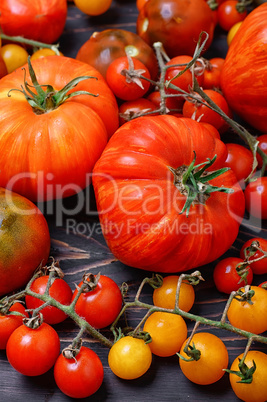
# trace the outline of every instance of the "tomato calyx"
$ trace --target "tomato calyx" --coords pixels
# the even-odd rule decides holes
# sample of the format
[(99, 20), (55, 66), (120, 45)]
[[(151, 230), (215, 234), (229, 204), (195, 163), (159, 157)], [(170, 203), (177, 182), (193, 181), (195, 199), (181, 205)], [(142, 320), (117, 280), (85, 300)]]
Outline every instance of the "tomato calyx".
[(26, 317), (23, 320), (23, 324), (29, 328), (33, 329), (37, 329), (42, 325), (43, 321), (43, 317), (42, 313), (39, 312), (38, 314), (34, 315), (31, 317), (30, 318)]
[[(85, 273), (83, 276), (82, 280), (83, 282), (82, 289), (82, 293), (87, 293), (94, 290), (97, 286), (100, 279), (100, 273), (99, 273), (96, 275), (95, 275), (91, 273)], [(81, 288), (77, 287), (78, 290)]]
[(72, 343), (62, 350), (62, 353), (64, 357), (68, 359), (72, 359), (76, 360), (76, 356), (79, 354), (82, 344), (82, 339), (80, 338), (78, 339), (74, 339)]
[(144, 79), (146, 78), (141, 75), (146, 73), (146, 70), (142, 69), (135, 69), (134, 66), (133, 60), (129, 53), (126, 53), (128, 61), (128, 69), (123, 69), (120, 73), (126, 77), (126, 82), (129, 83), (134, 83), (140, 87), (140, 88), (144, 89), (143, 82), (142, 84), (141, 77)]
[[(10, 91), (18, 91), (23, 93), (26, 99), (33, 109), (36, 114), (42, 114), (50, 111), (55, 109), (67, 100), (72, 97), (80, 95), (85, 95), (98, 96), (97, 94), (93, 94), (87, 91), (77, 91), (70, 93), (68, 92), (76, 87), (78, 83), (84, 80), (92, 78), (97, 79), (97, 77), (89, 76), (85, 76), (77, 77), (72, 80), (61, 89), (62, 90), (56, 91), (50, 84), (44, 85), (40, 85), (38, 81), (30, 60), (30, 55), (28, 58), (28, 67), (31, 80), (33, 84), (29, 84), (26, 80), (26, 71), (24, 68), (24, 88), (22, 85), (20, 89), (11, 89), (8, 93), (8, 97), (10, 97)], [(35, 88), (35, 92), (31, 89), (31, 88)], [(46, 87), (46, 90), (42, 89)]]
[(186, 344), (183, 350), (186, 354), (189, 357), (187, 358), (186, 358), (179, 353), (176, 354), (183, 360), (187, 362), (193, 361), (197, 361), (200, 359), (201, 355), (201, 351), (195, 347), (195, 345), (193, 341), (192, 345), (188, 344)]
[(242, 288), (237, 291), (234, 297), (237, 300), (241, 302), (246, 302), (252, 305), (253, 304), (252, 299), (255, 293), (255, 291), (251, 289), (250, 285), (246, 285), (242, 290)]
[(239, 358), (239, 363), (238, 368), (239, 366), (239, 371), (229, 370), (231, 369), (226, 369), (223, 371), (237, 375), (240, 379), (240, 380), (236, 382), (241, 383), (251, 384), (253, 380), (253, 375), (256, 369), (256, 365), (254, 359), (253, 361), (253, 365), (250, 367), (249, 367), (245, 364), (244, 360)]
[(216, 155), (211, 159), (208, 158), (207, 161), (197, 165), (195, 165), (196, 157), (195, 151), (193, 160), (189, 166), (182, 166), (176, 169), (169, 167), (169, 170), (173, 173), (174, 177), (174, 184), (180, 191), (180, 192), (186, 196), (186, 200), (184, 205), (180, 213), (181, 214), (186, 211), (186, 216), (188, 216), (191, 205), (198, 204), (204, 204), (209, 197), (211, 193), (217, 191), (227, 193), (232, 193), (233, 189), (222, 187), (214, 186), (208, 182), (226, 172), (229, 168), (222, 168), (212, 172), (208, 173), (206, 170), (212, 166), (218, 156)]

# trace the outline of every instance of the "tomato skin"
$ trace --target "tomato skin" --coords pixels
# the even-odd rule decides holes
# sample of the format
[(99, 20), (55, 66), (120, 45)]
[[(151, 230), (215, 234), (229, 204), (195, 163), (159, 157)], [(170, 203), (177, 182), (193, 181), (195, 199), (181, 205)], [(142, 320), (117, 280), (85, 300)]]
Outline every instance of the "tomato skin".
[[(64, 305), (69, 305), (72, 299), (73, 293), (69, 285), (64, 280), (60, 278), (56, 278), (53, 282), (49, 289), (49, 295), (59, 302)], [(50, 325), (59, 323), (63, 321), (67, 318), (67, 315), (62, 311), (53, 306), (48, 306), (40, 310), (43, 316), (43, 320)], [(45, 292), (49, 277), (48, 275), (44, 275), (34, 280), (31, 285), (30, 289), (36, 293), (40, 294), (44, 294)], [(26, 295), (25, 300), (27, 309), (35, 309), (39, 307), (45, 303), (40, 300), (32, 296)]]
[[(8, 314), (4, 315), (0, 314), (0, 349), (2, 350), (6, 349), (7, 342), (10, 336), (14, 330), (18, 327), (22, 325), (23, 317), (23, 316), (14, 315)], [(9, 312), (16, 311), (22, 314), (26, 317), (28, 317), (28, 313), (25, 311), (25, 307), (19, 302), (16, 302), (10, 307)]]
[(243, 21), (241, 21), (236, 23), (230, 28), (230, 29), (227, 35), (227, 43), (229, 47), (233, 39), (240, 27)]
[(209, 89), (220, 88), (220, 77), (222, 68), (224, 63), (224, 59), (219, 57), (208, 59), (205, 64), (205, 69), (203, 75), (203, 88), (205, 89)]
[[(258, 144), (258, 146), (266, 155), (267, 153), (267, 134), (263, 134), (257, 137)], [(262, 157), (259, 155), (258, 151), (256, 155), (256, 156), (258, 164), (257, 168), (260, 169), (262, 168), (262, 163), (263, 165)], [(266, 166), (265, 169), (266, 171)]]
[[(193, 55), (200, 33), (203, 31), (207, 32), (209, 36), (204, 49), (208, 49), (212, 41), (215, 26), (213, 12), (204, 0), (150, 0), (143, 6), (139, 12), (136, 25), (137, 34), (151, 46), (155, 42), (161, 42), (165, 50), (170, 58), (183, 54)], [(182, 36), (183, 40), (179, 40)]]
[(225, 0), (218, 8), (218, 23), (225, 31), (229, 31), (233, 25), (234, 26), (237, 23), (244, 20), (247, 15), (247, 11), (239, 12), (236, 8), (237, 3), (238, 5), (238, 0)]
[[(11, 88), (19, 89), (24, 82), (24, 71), (19, 69), (1, 79), (0, 88), (0, 146), (3, 151), (0, 156), (0, 186), (8, 188), (21, 194), (33, 201), (44, 201), (66, 197), (78, 193), (90, 183), (90, 173), (110, 137), (119, 125), (118, 112), (118, 106), (114, 95), (99, 72), (86, 64), (73, 59), (61, 56), (51, 56), (32, 61), (39, 84), (51, 84), (55, 90), (60, 90), (71, 80), (80, 76), (90, 76), (97, 77), (80, 82), (72, 91), (84, 90), (100, 96), (80, 95), (69, 99), (58, 107), (48, 113), (36, 114), (23, 95), (15, 91), (11, 92), (11, 96), (7, 98), (7, 94)], [(31, 82), (26, 65), (26, 81)], [(23, 132), (25, 147), (21, 143), (21, 136)]]
[[(49, 48), (43, 48), (36, 50), (31, 56), (31, 60), (34, 60), (40, 58), (46, 57), (48, 56), (52, 56), (56, 55), (55, 51)], [(63, 56), (62, 52), (59, 52), (59, 55), (62, 56)]]
[(2, 56), (1, 57), (1, 52), (0, 54), (0, 78), (1, 78), (8, 74), (7, 67)]
[(245, 284), (251, 285), (253, 278), (253, 272), (250, 266), (245, 268), (249, 270), (246, 279), (247, 283), (243, 280), (241, 278), (238, 274), (236, 270), (237, 265), (245, 261), (241, 258), (235, 257), (229, 257), (224, 259), (223, 259), (217, 263), (214, 269), (213, 273), (213, 277), (216, 287), (220, 292), (224, 293), (229, 294), (233, 291), (237, 291), (241, 287), (247, 285)]
[(54, 43), (59, 38), (63, 31), (67, 16), (67, 0), (33, 0), (29, 2), (26, 0), (1, 0), (0, 9), (0, 24), (4, 34), (11, 36), (20, 36), (45, 43)]
[(267, 108), (267, 102), (265, 89), (267, 85), (267, 68), (265, 48), (266, 36), (267, 3), (265, 3), (255, 9), (246, 17), (231, 43), (227, 53), (221, 75), (221, 85), (222, 91), (231, 109), (249, 124), (262, 132), (266, 132)]
[(60, 352), (60, 342), (59, 337), (55, 329), (48, 324), (42, 323), (38, 328), (34, 329), (30, 328), (25, 325), (22, 325), (15, 330), (10, 336), (7, 343), (6, 352), (8, 360), (14, 369), (27, 376), (37, 376), (43, 374), (52, 368)]
[[(253, 260), (260, 258), (263, 254), (263, 253), (259, 251), (255, 251), (255, 252), (252, 256), (248, 257), (248, 260), (250, 264), (250, 266), (254, 274), (259, 275), (266, 274), (267, 272), (267, 258), (264, 258), (258, 261), (253, 262)], [(250, 246), (252, 242), (256, 241), (259, 243), (259, 247), (264, 251), (267, 251), (267, 240), (263, 238), (255, 237), (256, 238), (252, 238), (245, 242), (240, 251), (240, 256), (243, 260), (244, 259), (246, 258), (245, 253), (245, 249)]]
[(154, 312), (149, 316), (145, 322), (143, 330), (149, 333), (152, 339), (152, 342), (148, 343), (152, 353), (155, 355), (162, 357), (167, 357), (172, 356), (179, 352), (181, 347), (183, 343), (187, 337), (187, 326), (184, 320), (181, 316), (169, 313), (159, 312)]
[[(165, 98), (166, 108), (169, 109), (169, 112), (167, 113), (172, 114), (177, 113), (181, 111), (181, 106), (184, 102), (184, 101), (182, 98), (168, 97)], [(157, 107), (158, 108), (160, 108), (161, 103), (161, 99), (160, 92), (155, 90), (154, 90), (147, 95), (146, 99), (147, 99), (154, 103)]]
[[(122, 297), (120, 289), (116, 283), (110, 278), (104, 275), (100, 275), (100, 278), (95, 289), (81, 294), (75, 306), (76, 313), (85, 319), (89, 324), (95, 328), (100, 329), (111, 325), (118, 315), (122, 306)], [(76, 288), (73, 294), (73, 300), (78, 292)], [(79, 287), (84, 283), (81, 280)]]
[(65, 358), (63, 354), (59, 355), (55, 363), (54, 370), (54, 375), (55, 381), (60, 390), (66, 395), (72, 398), (87, 398), (96, 392), (100, 387), (103, 381), (104, 375), (103, 366), (99, 357), (95, 352), (87, 347), (82, 346), (78, 354), (72, 359)]
[(138, 35), (129, 31), (121, 29), (108, 29), (100, 32), (94, 32), (91, 36), (80, 48), (76, 56), (76, 59), (84, 62), (94, 67), (105, 77), (108, 66), (110, 65), (112, 61), (128, 53), (132, 57), (136, 58), (146, 65), (150, 72), (152, 79), (156, 79), (158, 72), (158, 63), (153, 49)]
[(126, 336), (119, 339), (111, 348), (108, 355), (108, 363), (111, 370), (115, 375), (123, 379), (129, 380), (138, 378), (145, 374), (149, 368), (151, 364), (152, 360), (152, 353), (149, 346), (145, 343), (143, 339), (135, 338), (131, 336)]
[(249, 182), (244, 191), (245, 196), (246, 210), (253, 216), (260, 219), (267, 219), (267, 177), (259, 177), (254, 181)]
[[(245, 363), (249, 368), (253, 366), (254, 361), (256, 365), (256, 369), (253, 375), (253, 381), (249, 384), (239, 382), (241, 378), (235, 374), (231, 373), (229, 375), (231, 386), (233, 390), (237, 397), (243, 401), (250, 402), (265, 402), (267, 399), (267, 384), (266, 380), (267, 374), (267, 355), (262, 352), (254, 350), (249, 350), (245, 358)], [(243, 353), (234, 360), (232, 364), (230, 369), (234, 371), (239, 371), (239, 361), (243, 358)]]
[(88, 15), (97, 16), (103, 14), (110, 8), (112, 1), (113, 0), (97, 0), (88, 2), (87, 0), (74, 0), (74, 4), (83, 12)]
[[(93, 181), (99, 215), (105, 239), (113, 254), (121, 261), (130, 266), (153, 271), (175, 273), (201, 265), (213, 260), (226, 251), (236, 237), (239, 225), (237, 217), (244, 213), (244, 195), (232, 172), (227, 171), (219, 178), (212, 181), (214, 185), (230, 187), (236, 185), (234, 193), (225, 195), (213, 192), (207, 203), (207, 210), (196, 204), (188, 215), (179, 213), (186, 199), (173, 184), (174, 176), (170, 173), (169, 166), (188, 166), (192, 161), (193, 151), (197, 152), (196, 164), (217, 155), (214, 169), (220, 168), (226, 157), (226, 147), (220, 140), (216, 139), (199, 123), (191, 119), (179, 118), (169, 115), (160, 116), (140, 117), (126, 123), (116, 131), (94, 168)], [(223, 231), (220, 222), (223, 214), (224, 218)], [(205, 227), (197, 229), (199, 223)], [(211, 243), (217, 246), (210, 248)], [(135, 152), (141, 148), (142, 152)]]
[(266, 313), (267, 315), (267, 295), (266, 290), (262, 288), (257, 286), (251, 286), (251, 290), (255, 292), (254, 296), (252, 296), (251, 300), (253, 304), (248, 303), (247, 301), (241, 302), (235, 299), (233, 299), (228, 310), (227, 315), (230, 323), (234, 326), (241, 329), (257, 334), (267, 331)]
[[(176, 292), (179, 276), (177, 275), (169, 275), (165, 277), (164, 276), (163, 281), (161, 286), (153, 291), (153, 302), (155, 306), (171, 309), (174, 309), (175, 306)], [(191, 310), (195, 300), (195, 294), (194, 287), (186, 281), (182, 281), (180, 288), (179, 297), (179, 308), (182, 310), (187, 312)]]
[(29, 200), (17, 194), (0, 187), (0, 295), (4, 295), (25, 285), (30, 279), (33, 273), (40, 264), (46, 264), (50, 253), (50, 238), (49, 229), (45, 218), (39, 209)]
[[(180, 367), (184, 375), (192, 382), (201, 385), (208, 385), (217, 382), (225, 373), (223, 370), (227, 368), (228, 364), (228, 353), (224, 344), (221, 339), (210, 333), (200, 332), (194, 334), (190, 345), (195, 345), (196, 349), (200, 350), (201, 355), (199, 360), (187, 362), (180, 358), (179, 359)], [(182, 346), (180, 353), (184, 358), (189, 358), (183, 350), (187, 341), (187, 339)]]
[(244, 180), (251, 174), (253, 166), (253, 155), (251, 151), (247, 148), (239, 144), (231, 143), (227, 143), (226, 145), (228, 153), (227, 158), (224, 164), (227, 167), (231, 168), (240, 184), (244, 189), (245, 185)]
[[(130, 120), (136, 115), (143, 113), (147, 113), (151, 111), (157, 110), (157, 106), (147, 98), (140, 98), (130, 101), (126, 101), (122, 103), (119, 107), (119, 111), (120, 119), (119, 117), (120, 125), (121, 125), (125, 123), (126, 121)], [(156, 113), (151, 114), (156, 116)]]

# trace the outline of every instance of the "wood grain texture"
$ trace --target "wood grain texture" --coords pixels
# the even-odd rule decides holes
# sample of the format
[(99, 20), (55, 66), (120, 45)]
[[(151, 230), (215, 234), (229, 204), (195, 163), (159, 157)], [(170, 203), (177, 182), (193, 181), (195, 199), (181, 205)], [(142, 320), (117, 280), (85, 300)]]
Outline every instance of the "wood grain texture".
[[(58, 205), (56, 201), (52, 208), (44, 204), (43, 211), (48, 221), (52, 239), (51, 254), (55, 259), (59, 260), (67, 281), (73, 289), (80, 280), (84, 272), (102, 273), (108, 275), (118, 283), (127, 282), (130, 287), (125, 301), (132, 300), (142, 279), (152, 274), (126, 266), (114, 258), (105, 243), (94, 206), (89, 213), (82, 209), (73, 217), (69, 212), (76, 206), (77, 200), (75, 196), (66, 201), (65, 214), (58, 216)], [(162, 358), (154, 356), (151, 368), (142, 378), (132, 381), (123, 381), (114, 376), (110, 370), (107, 361), (108, 349), (89, 336), (84, 337), (84, 344), (92, 348), (102, 360), (105, 372), (103, 384), (96, 394), (81, 401), (133, 401), (137, 402), (150, 401), (226, 401), (231, 402), (238, 401), (231, 389), (227, 374), (216, 384), (202, 387), (191, 383), (185, 378), (179, 368), (178, 357)], [(75, 57), (79, 48), (90, 36), (95, 31), (111, 28), (122, 28), (135, 32), (135, 22), (138, 14), (134, 0), (113, 1), (111, 9), (103, 15), (93, 18), (79, 12), (73, 4), (69, 4), (68, 18), (60, 43), (60, 49), (65, 56)], [(62, 394), (55, 384), (52, 370), (40, 377), (26, 377), (16, 372), (8, 363), (4, 351), (0, 351), (0, 402), (24, 402), (31, 399), (37, 402), (66, 402), (72, 399)], [(196, 289), (196, 302), (191, 312), (216, 320), (220, 319), (226, 300), (224, 296), (216, 291), (212, 279), (212, 269), (215, 263), (200, 268), (204, 281)], [(225, 343), (229, 352), (230, 362), (243, 351), (247, 341), (234, 334), (216, 329), (202, 327), (198, 330), (207, 330), (219, 336)], [(267, 236), (265, 227), (259, 232), (257, 222), (247, 220), (241, 228), (238, 238), (226, 255), (237, 255), (243, 243), (252, 236)], [(79, 329), (68, 319), (63, 323), (54, 326), (60, 335), (62, 349), (71, 343)], [(226, 39), (224, 33), (218, 32), (216, 40), (206, 56), (224, 56), (226, 52)], [(135, 326), (144, 315), (144, 311), (136, 308), (128, 311), (129, 324)], [(146, 286), (141, 299), (152, 304), (152, 289)], [(261, 350), (267, 352), (266, 346), (254, 345)], [(254, 283), (259, 283), (265, 278), (257, 277)], [(189, 334), (193, 326), (193, 322), (188, 322)], [(110, 336), (107, 330), (103, 334)]]

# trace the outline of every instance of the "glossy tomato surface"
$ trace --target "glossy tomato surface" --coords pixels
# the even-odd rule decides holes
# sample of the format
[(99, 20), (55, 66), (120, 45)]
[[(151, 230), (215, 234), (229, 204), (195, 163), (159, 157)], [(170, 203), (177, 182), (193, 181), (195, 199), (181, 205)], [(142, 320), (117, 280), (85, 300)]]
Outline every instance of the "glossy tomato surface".
[(249, 182), (244, 191), (245, 197), (246, 210), (254, 217), (261, 219), (267, 219), (267, 177), (266, 176), (262, 177), (258, 177), (255, 181), (253, 180)]
[[(0, 313), (0, 349), (5, 349), (7, 344), (7, 342), (10, 336), (15, 329), (22, 325), (24, 317), (28, 317), (28, 313), (25, 311), (25, 307), (19, 302), (15, 302), (9, 309), (9, 311), (5, 314)], [(16, 315), (12, 314), (12, 312), (16, 312), (20, 313), (20, 315)]]
[[(267, 272), (267, 258), (265, 257), (264, 256), (263, 252), (267, 252), (267, 240), (263, 238), (259, 237), (254, 237), (245, 242), (240, 251), (240, 257), (244, 259), (246, 258), (249, 261), (251, 269), (254, 271), (252, 272), (259, 275), (266, 274)], [(257, 247), (258, 248), (252, 247), (254, 242)]]

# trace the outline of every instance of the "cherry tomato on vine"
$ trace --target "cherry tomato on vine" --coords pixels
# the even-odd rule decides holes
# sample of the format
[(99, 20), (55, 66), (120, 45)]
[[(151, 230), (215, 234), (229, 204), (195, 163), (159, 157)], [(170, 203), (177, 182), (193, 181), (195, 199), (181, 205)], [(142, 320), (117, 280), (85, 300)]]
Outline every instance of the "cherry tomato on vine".
[(218, 58), (213, 58), (204, 61), (205, 67), (203, 74), (203, 85), (202, 85), (204, 89), (209, 89), (220, 88), (220, 81), (221, 71), (224, 63), (224, 59), (222, 58), (216, 57)]
[[(157, 106), (152, 102), (148, 99), (144, 98), (140, 98), (130, 101), (126, 101), (122, 103), (119, 107), (119, 121), (120, 125), (121, 125), (135, 117), (142, 114), (143, 113), (151, 112), (152, 111), (157, 110)], [(154, 113), (151, 115), (155, 115), (158, 113)]]
[(54, 370), (54, 375), (55, 381), (60, 390), (66, 395), (72, 398), (86, 398), (95, 393), (100, 387), (103, 381), (104, 373), (102, 362), (95, 352), (87, 347), (82, 346), (79, 352), (72, 358), (65, 357), (64, 352), (60, 354), (55, 363)]
[(245, 10), (241, 12), (237, 10), (236, 6), (239, 4), (238, 0), (225, 0), (218, 8), (218, 23), (222, 29), (226, 30), (224, 31), (229, 31), (231, 27), (235, 25), (237, 23), (244, 20), (247, 15), (247, 11), (245, 8)]
[(157, 356), (166, 357), (174, 355), (179, 352), (183, 343), (187, 337), (187, 326), (184, 319), (179, 315), (174, 314), (170, 313), (160, 312), (154, 312), (149, 316), (145, 322), (143, 329), (144, 331), (149, 333), (152, 339), (152, 341), (148, 344), (150, 348), (152, 353)]
[[(202, 332), (194, 334), (189, 346), (193, 346), (200, 351), (200, 356), (199, 360), (186, 361), (179, 357), (180, 368), (185, 376), (192, 382), (201, 385), (208, 385), (216, 382), (225, 374), (224, 369), (226, 369), (228, 365), (228, 352), (225, 345), (220, 338), (210, 333)], [(188, 340), (186, 340), (181, 348), (180, 355), (186, 359), (189, 358), (184, 349)]]
[[(184, 101), (184, 99), (177, 97), (167, 97), (165, 100), (167, 110), (168, 108), (169, 110), (169, 114), (172, 114), (177, 113), (181, 111), (181, 107)], [(147, 99), (154, 103), (157, 107), (158, 108), (160, 108), (161, 104), (161, 96), (159, 91), (152, 91), (147, 97)]]
[(245, 199), (246, 210), (253, 216), (260, 219), (267, 219), (267, 177), (265, 176), (263, 177), (258, 177), (255, 181), (250, 181), (244, 191)]
[[(263, 134), (257, 137), (258, 145), (257, 145), (267, 156), (267, 134)], [(256, 155), (258, 164), (257, 168), (261, 169), (263, 163), (262, 158), (258, 152), (257, 153)], [(266, 171), (266, 166), (265, 169)]]
[(213, 277), (216, 288), (221, 292), (229, 294), (233, 291), (237, 291), (241, 287), (247, 285), (245, 284), (251, 285), (253, 278), (253, 272), (250, 266), (243, 267), (242, 270), (246, 270), (246, 275), (244, 280), (240, 275), (243, 273), (238, 274), (238, 268), (243, 266), (239, 266), (245, 261), (241, 258), (235, 257), (227, 257), (218, 262), (215, 267), (213, 273)]
[[(163, 278), (163, 281), (161, 286), (153, 291), (153, 302), (155, 306), (170, 309), (174, 309), (175, 305), (176, 296), (176, 292), (179, 276), (177, 275), (170, 275)], [(195, 299), (195, 294), (194, 287), (186, 281), (182, 281), (179, 294), (179, 308), (184, 311), (188, 312), (192, 307), (194, 303)]]
[(252, 170), (253, 164), (253, 154), (249, 149), (242, 145), (234, 143), (226, 143), (227, 150), (228, 152), (226, 160), (224, 163), (225, 166), (231, 168), (241, 186), (243, 187), (245, 186), (244, 181), (250, 174)]
[[(31, 60), (35, 60), (36, 59), (45, 57), (50, 56), (56, 55), (56, 52), (49, 48), (42, 48), (37, 50), (32, 54), (31, 59)], [(61, 52), (59, 52), (59, 55), (63, 56), (63, 53)]]
[(91, 1), (85, 0), (74, 0), (74, 3), (77, 7), (80, 10), (84, 13), (89, 15), (94, 16), (100, 15), (106, 12), (110, 7), (111, 6), (112, 0), (89, 0)]
[(6, 44), (0, 48), (0, 54), (2, 57), (5, 63), (8, 73), (10, 73), (20, 67), (27, 63), (27, 60), (29, 55), (28, 53), (23, 47), (16, 44)]
[[(91, 325), (95, 328), (100, 329), (111, 325), (118, 315), (122, 306), (122, 295), (119, 286), (110, 278), (104, 275), (100, 275), (99, 279), (97, 279), (93, 289), (83, 292), (79, 297), (75, 307), (76, 313), (82, 317)], [(79, 290), (75, 289), (73, 296), (74, 299)], [(80, 281), (79, 287), (83, 285), (84, 281)]]
[[(70, 287), (64, 279), (59, 278), (55, 278), (52, 283), (49, 289), (49, 295), (59, 302), (64, 305), (69, 305), (72, 299), (73, 293)], [(44, 307), (41, 311), (44, 321), (49, 324), (56, 324), (61, 322), (65, 320), (67, 316), (63, 311), (53, 306), (49, 305), (49, 306)], [(45, 293), (46, 289), (48, 283), (49, 275), (45, 275), (39, 277), (32, 282), (30, 289), (34, 292), (41, 295)], [(39, 307), (45, 303), (34, 296), (26, 295), (25, 299), (26, 305), (28, 309), (35, 309)]]
[[(123, 74), (123, 70), (128, 71), (130, 67), (129, 61), (127, 56), (124, 56), (114, 60), (109, 66), (106, 73), (106, 80), (109, 86), (115, 95), (117, 97), (122, 100), (126, 100), (127, 101), (137, 99), (145, 95), (149, 89), (150, 85), (149, 81), (143, 79), (135, 78), (131, 79)], [(150, 74), (148, 69), (142, 62), (135, 58), (131, 58), (131, 62), (133, 63), (134, 70), (136, 71), (140, 70), (140, 74), (150, 80)]]
[(7, 343), (6, 352), (9, 363), (13, 366), (13, 368), (22, 374), (29, 376), (37, 376), (43, 374), (52, 368), (60, 352), (60, 342), (59, 337), (55, 329), (48, 324), (43, 322), (38, 328), (34, 329), (27, 327), (29, 326), (23, 325), (19, 326), (10, 336)]
[(267, 323), (266, 319), (267, 313), (267, 295), (266, 290), (258, 286), (251, 286), (250, 288), (254, 293), (250, 300), (246, 301), (241, 301), (234, 298), (231, 302), (230, 306), (227, 312), (227, 315), (230, 323), (237, 328), (257, 334), (262, 333), (267, 330)]
[(111, 370), (115, 375), (123, 379), (129, 380), (138, 378), (145, 374), (149, 368), (151, 364), (152, 360), (152, 353), (149, 345), (145, 343), (144, 339), (140, 339), (130, 336), (125, 336), (116, 341), (109, 351), (108, 358), (108, 363)]
[[(253, 374), (251, 383), (244, 383), (240, 382), (241, 378), (234, 373), (230, 373), (229, 376), (231, 386), (236, 396), (243, 401), (250, 402), (265, 402), (267, 399), (267, 355), (261, 351), (253, 350), (249, 350), (245, 358), (245, 363), (249, 369), (255, 364), (256, 365), (256, 369)], [(231, 366), (230, 370), (239, 372), (239, 363), (243, 356), (241, 353), (233, 362)]]
[(267, 240), (263, 238), (258, 237), (254, 237), (245, 242), (240, 251), (240, 256), (243, 260), (247, 257), (250, 264), (251, 270), (252, 268), (253, 273), (258, 275), (265, 274), (267, 273), (267, 258), (264, 258), (258, 261), (253, 262), (253, 260), (255, 260), (263, 256), (264, 254), (260, 251), (256, 249), (254, 250), (245, 250), (249, 247), (250, 247), (252, 242), (256, 242), (257, 246), (265, 252), (267, 252)]
[[(6, 349), (7, 342), (10, 336), (14, 330), (18, 327), (22, 325), (23, 317), (22, 315), (0, 314), (0, 349)], [(25, 307), (20, 302), (16, 302), (10, 307), (9, 312), (18, 312), (22, 314), (26, 317), (28, 317), (28, 313), (25, 311)]]

